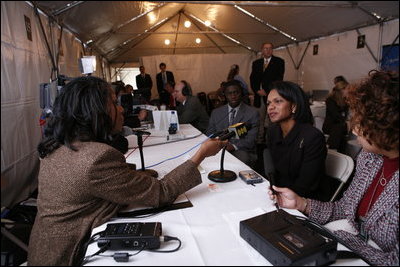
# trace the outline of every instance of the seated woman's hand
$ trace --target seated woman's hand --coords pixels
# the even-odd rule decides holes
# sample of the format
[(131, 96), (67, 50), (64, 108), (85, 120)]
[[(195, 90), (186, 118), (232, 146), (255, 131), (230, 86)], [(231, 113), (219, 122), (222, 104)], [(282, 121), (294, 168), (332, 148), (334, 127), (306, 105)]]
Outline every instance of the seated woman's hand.
[(295, 192), (288, 188), (285, 188), (273, 186), (273, 188), (277, 193), (277, 195), (273, 194), (273, 193), (270, 189), (268, 192), (270, 199), (275, 200), (276, 200), (279, 206), (283, 208), (296, 209), (297, 209), (302, 212), (304, 212), (305, 206), (306, 206), (305, 199), (296, 194)]
[(215, 155), (216, 154), (227, 144), (228, 140), (222, 141), (218, 139), (209, 139), (203, 143), (199, 149), (196, 153), (191, 159), (196, 165), (199, 165), (204, 158)]

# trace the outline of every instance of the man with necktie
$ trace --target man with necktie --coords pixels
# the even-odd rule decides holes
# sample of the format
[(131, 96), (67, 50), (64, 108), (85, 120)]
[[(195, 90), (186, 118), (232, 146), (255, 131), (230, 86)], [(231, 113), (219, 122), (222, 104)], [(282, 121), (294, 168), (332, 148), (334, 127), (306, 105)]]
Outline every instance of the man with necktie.
[(269, 42), (264, 42), (261, 47), (261, 51), (262, 57), (252, 62), (252, 71), (250, 77), (250, 82), (251, 88), (254, 93), (254, 107), (258, 108), (260, 116), (260, 122), (258, 134), (257, 139), (258, 149), (260, 153), (264, 148), (263, 146), (266, 141), (265, 133), (265, 129), (268, 125), (269, 121), (268, 117), (266, 117), (266, 101), (268, 94), (270, 90), (270, 85), (275, 81), (279, 81), (283, 80), (285, 69), (285, 61), (279, 57), (273, 56), (273, 44)]
[(258, 130), (259, 116), (257, 109), (248, 105), (243, 102), (243, 93), (240, 81), (232, 80), (225, 83), (223, 89), (224, 94), (228, 102), (228, 104), (215, 109), (212, 111), (206, 134), (209, 135), (223, 130), (236, 123), (244, 122), (249, 129), (246, 136), (241, 139), (230, 139), (228, 144), (226, 150), (233, 154), (234, 156), (252, 168), (254, 167), (257, 159), (256, 153), (256, 139)]
[(150, 75), (145, 73), (145, 67), (143, 66), (139, 66), (140, 74), (136, 76), (136, 84), (139, 92), (146, 101), (148, 103), (150, 102), (151, 96), (151, 91), (153, 84), (152, 80)]
[(175, 84), (174, 74), (170, 71), (166, 71), (166, 64), (164, 63), (160, 63), (159, 67), (161, 71), (156, 75), (157, 88), (159, 95), (160, 100), (160, 104), (164, 104), (168, 106), (170, 106), (170, 96), (171, 94), (166, 90), (167, 84), (170, 80), (171, 81)]

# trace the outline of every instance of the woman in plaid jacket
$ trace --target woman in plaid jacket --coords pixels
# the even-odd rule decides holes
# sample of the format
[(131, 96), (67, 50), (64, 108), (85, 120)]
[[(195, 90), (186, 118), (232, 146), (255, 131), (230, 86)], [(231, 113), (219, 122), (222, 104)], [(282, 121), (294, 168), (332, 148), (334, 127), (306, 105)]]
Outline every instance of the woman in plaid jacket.
[[(295, 208), (306, 214), (312, 219), (322, 224), (341, 219), (346, 219), (354, 229), (355, 234), (340, 230), (335, 232), (342, 242), (373, 265), (399, 265), (399, 112), (399, 100), (398, 75), (386, 72), (373, 72), (368, 79), (359, 85), (350, 89), (349, 96), (349, 103), (353, 115), (351, 119), (353, 131), (358, 137), (358, 142), (362, 145), (363, 149), (357, 159), (356, 172), (351, 184), (340, 200), (331, 203), (302, 198), (289, 189), (274, 187), (278, 193), (277, 198), (278, 204), (285, 208)], [(269, 192), (271, 200), (276, 197)]]

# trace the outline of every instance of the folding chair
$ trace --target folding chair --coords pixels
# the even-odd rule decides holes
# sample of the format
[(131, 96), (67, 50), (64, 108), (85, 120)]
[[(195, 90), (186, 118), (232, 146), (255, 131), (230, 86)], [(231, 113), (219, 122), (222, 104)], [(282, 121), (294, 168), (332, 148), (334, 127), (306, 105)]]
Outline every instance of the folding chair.
[(344, 154), (338, 152), (334, 150), (328, 149), (327, 157), (325, 163), (326, 170), (326, 174), (333, 178), (337, 179), (341, 182), (329, 202), (333, 202), (347, 181), (351, 174), (354, 168), (354, 162), (351, 157)]

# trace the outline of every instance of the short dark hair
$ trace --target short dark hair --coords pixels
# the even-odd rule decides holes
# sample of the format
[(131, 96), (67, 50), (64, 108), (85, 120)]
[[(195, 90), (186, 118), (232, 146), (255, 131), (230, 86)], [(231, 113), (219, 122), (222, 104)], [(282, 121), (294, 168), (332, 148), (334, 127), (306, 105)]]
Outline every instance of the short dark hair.
[(243, 97), (243, 89), (240, 82), (237, 80), (232, 80), (225, 82), (223, 85), (223, 91), (226, 96), (225, 92), (228, 87), (233, 86), (239, 89), (240, 92)]
[(44, 138), (38, 146), (38, 151), (41, 158), (43, 158), (55, 150), (62, 145), (64, 145), (71, 149), (76, 151), (72, 144), (75, 141), (93, 141), (110, 144), (112, 141), (111, 133), (113, 128), (113, 123), (108, 110), (108, 102), (111, 96), (110, 84), (102, 79), (92, 76), (86, 76), (77, 78), (71, 81), (62, 88), (54, 103), (53, 112), (44, 133)]
[(162, 67), (160, 66), (165, 66), (166, 68), (166, 64), (162, 62), (162, 63), (159, 64), (160, 69)]
[(296, 105), (296, 109), (293, 117), (296, 122), (306, 123), (313, 124), (314, 121), (309, 104), (308, 99), (306, 95), (299, 85), (292, 82), (286, 81), (277, 81), (273, 82), (270, 88), (271, 90), (275, 89), (279, 92), (277, 93), (286, 100)]

